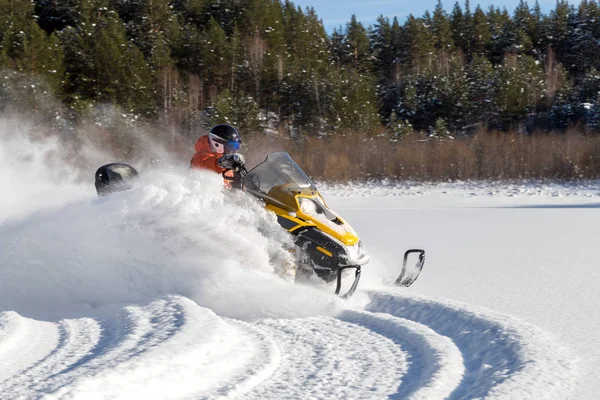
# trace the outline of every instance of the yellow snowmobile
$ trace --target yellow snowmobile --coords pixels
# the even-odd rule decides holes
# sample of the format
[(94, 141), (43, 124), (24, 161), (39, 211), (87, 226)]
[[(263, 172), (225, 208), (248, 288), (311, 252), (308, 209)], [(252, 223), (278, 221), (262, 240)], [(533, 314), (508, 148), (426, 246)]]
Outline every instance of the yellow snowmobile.
[[(357, 234), (348, 223), (328, 207), (316, 187), (300, 167), (284, 152), (278, 152), (268, 155), (266, 160), (248, 172), (243, 166), (237, 169), (233, 177), (222, 176), (226, 179), (233, 181), (233, 187), (240, 188), (263, 201), (266, 208), (276, 214), (279, 224), (291, 234), (294, 240), (297, 265), (296, 280), (309, 280), (314, 274), (328, 283), (336, 281), (335, 293), (340, 294), (344, 272), (354, 269), (354, 281), (346, 293), (341, 296), (347, 298), (355, 292), (361, 276), (361, 267), (367, 263), (369, 259)], [(133, 181), (137, 179), (138, 173), (133, 167), (122, 163), (112, 163), (100, 167), (95, 173), (95, 185), (100, 196), (130, 188)], [(402, 270), (395, 284), (399, 286), (410, 286), (418, 277), (423, 267), (425, 252), (419, 249), (412, 249), (405, 252)], [(413, 269), (407, 267), (409, 255), (414, 253), (420, 255)]]
[[(350, 288), (342, 297), (346, 298), (352, 295), (356, 289), (361, 276), (361, 267), (367, 263), (369, 259), (357, 234), (347, 222), (329, 208), (314, 184), (299, 166), (284, 152), (276, 152), (269, 155), (264, 162), (248, 171), (242, 168), (236, 186), (264, 201), (266, 209), (275, 213), (281, 226), (293, 235), (298, 266), (295, 279), (309, 278), (313, 273), (328, 283), (336, 280), (335, 294), (340, 293), (344, 272), (354, 269), (354, 280)], [(416, 280), (424, 264), (424, 250), (412, 249), (405, 253), (402, 273), (394, 284), (404, 286), (408, 286)], [(419, 253), (419, 260), (414, 269), (409, 271), (406, 266), (408, 256), (412, 253)]]

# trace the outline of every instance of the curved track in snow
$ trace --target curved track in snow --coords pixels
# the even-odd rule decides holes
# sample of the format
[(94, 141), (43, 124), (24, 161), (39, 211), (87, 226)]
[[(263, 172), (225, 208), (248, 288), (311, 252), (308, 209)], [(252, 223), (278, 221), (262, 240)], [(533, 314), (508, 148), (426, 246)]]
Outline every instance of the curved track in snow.
[(336, 318), (323, 316), (291, 319), (264, 319), (248, 322), (224, 318), (184, 297), (170, 296), (155, 300), (145, 306), (128, 306), (109, 319), (80, 318), (62, 320), (56, 323), (32, 320), (11, 312), (0, 313), (0, 399), (40, 398), (145, 398), (176, 399), (189, 398), (299, 399), (312, 398), (394, 399), (531, 398), (568, 398), (574, 386), (575, 367), (569, 353), (546, 332), (511, 317), (458, 303), (386, 292), (371, 292), (367, 308), (342, 311)]

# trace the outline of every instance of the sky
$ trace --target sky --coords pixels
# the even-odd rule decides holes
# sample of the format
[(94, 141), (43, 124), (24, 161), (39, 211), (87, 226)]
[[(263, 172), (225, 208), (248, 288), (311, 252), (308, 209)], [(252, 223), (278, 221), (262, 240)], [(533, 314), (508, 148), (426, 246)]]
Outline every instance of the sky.
[[(295, 4), (303, 7), (313, 7), (317, 14), (321, 18), (326, 29), (329, 33), (340, 26), (344, 27), (354, 13), (365, 26), (374, 24), (379, 14), (390, 18), (397, 17), (402, 23), (409, 14), (421, 16), (428, 10), (432, 13), (437, 3), (437, 0), (416, 1), (412, 0), (294, 0)], [(486, 11), (491, 4), (498, 7), (505, 7), (512, 14), (520, 0), (484, 0), (482, 1), (471, 1), (471, 9), (474, 10), (478, 4)], [(539, 0), (542, 11), (546, 14), (555, 7), (556, 0)], [(446, 10), (450, 12), (456, 1), (448, 0), (443, 3)], [(531, 7), (536, 0), (528, 1)], [(460, 0), (461, 5), (464, 5), (464, 1)]]

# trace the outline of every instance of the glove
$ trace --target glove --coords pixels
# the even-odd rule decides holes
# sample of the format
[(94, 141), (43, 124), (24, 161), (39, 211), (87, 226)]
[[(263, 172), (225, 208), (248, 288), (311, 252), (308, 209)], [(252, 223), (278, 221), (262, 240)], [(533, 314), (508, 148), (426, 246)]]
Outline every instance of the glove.
[(242, 154), (237, 153), (228, 154), (224, 155), (217, 159), (217, 164), (220, 168), (231, 169), (236, 170), (242, 167), (246, 163)]

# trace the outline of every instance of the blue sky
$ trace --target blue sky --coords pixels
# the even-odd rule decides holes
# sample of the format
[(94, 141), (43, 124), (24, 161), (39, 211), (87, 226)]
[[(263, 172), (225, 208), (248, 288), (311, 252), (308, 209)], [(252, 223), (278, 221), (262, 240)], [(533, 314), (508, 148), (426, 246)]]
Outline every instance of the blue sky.
[[(357, 18), (366, 26), (373, 24), (379, 15), (383, 15), (392, 18), (396, 16), (402, 23), (408, 15), (422, 16), (427, 9), (432, 13), (437, 3), (437, 0), (334, 0), (293, 0), (294, 4), (301, 6), (303, 9), (308, 6), (313, 6), (317, 14), (323, 21), (326, 29), (330, 34), (335, 27), (344, 26), (350, 19), (352, 14), (356, 14)], [(505, 7), (512, 14), (520, 0), (497, 0), (495, 1), (471, 1), (471, 7), (473, 11), (478, 3), (486, 11), (492, 5), (499, 7)], [(555, 7), (556, 0), (539, 0), (542, 11), (546, 14)], [(442, 2), (446, 10), (450, 12), (456, 0)], [(532, 0), (527, 3), (532, 7), (536, 2)], [(458, 1), (464, 8), (464, 0)]]

